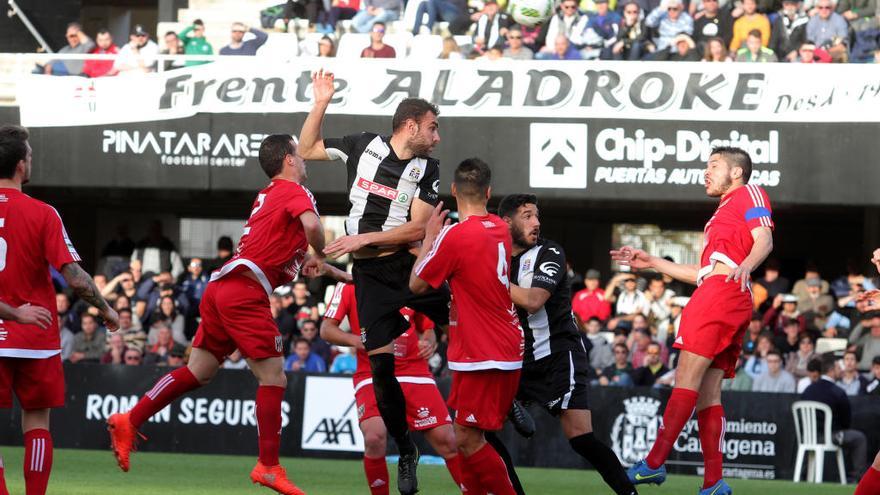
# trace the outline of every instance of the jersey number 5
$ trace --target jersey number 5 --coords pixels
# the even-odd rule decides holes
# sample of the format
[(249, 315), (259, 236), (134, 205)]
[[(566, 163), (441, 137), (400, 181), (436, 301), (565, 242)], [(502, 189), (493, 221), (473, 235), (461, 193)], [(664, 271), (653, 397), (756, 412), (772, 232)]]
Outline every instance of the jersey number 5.
[[(7, 243), (4, 238), (0, 237), (0, 273), (4, 270), (6, 265)], [(4, 227), (5, 222), (5, 218), (0, 218), (0, 228)]]
[(509, 289), (509, 270), (506, 253), (505, 247), (503, 242), (498, 242), (498, 251), (497, 274), (498, 278), (505, 287)]

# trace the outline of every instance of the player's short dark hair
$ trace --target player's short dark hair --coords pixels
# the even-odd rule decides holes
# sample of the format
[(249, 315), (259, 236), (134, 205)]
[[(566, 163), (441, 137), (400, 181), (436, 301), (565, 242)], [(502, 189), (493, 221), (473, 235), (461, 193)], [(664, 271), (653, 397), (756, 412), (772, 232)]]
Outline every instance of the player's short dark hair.
[(201, 19), (197, 19), (193, 21), (193, 25), (195, 26), (199, 26), (203, 28), (204, 28), (204, 23)]
[(531, 204), (537, 205), (537, 198), (535, 195), (531, 194), (518, 193), (509, 195), (503, 198), (500, 203), (498, 209), (498, 216), (503, 218), (513, 216), (522, 205)]
[(16, 167), (19, 162), (26, 159), (27, 153), (27, 141), (29, 137), (29, 133), (25, 128), (14, 125), (4, 125), (0, 127), (0, 179), (11, 179), (15, 174)]
[(318, 325), (318, 324), (316, 320), (312, 319), (304, 319), (300, 325), (301, 328), (305, 327), (307, 324), (311, 324), (315, 326), (317, 329)]
[(296, 147), (293, 142), (293, 138), (287, 134), (273, 134), (268, 136), (262, 141), (259, 151), (259, 162), (264, 172), (269, 178), (273, 178), (282, 171), (284, 159), (288, 155), (295, 155), (296, 151)]
[(110, 31), (106, 28), (100, 28), (96, 33), (96, 38), (98, 35), (109, 34), (110, 34)]
[(131, 315), (133, 315), (133, 311), (130, 309), (132, 308), (124, 307), (117, 310), (117, 314), (121, 315), (123, 313), (128, 313)]
[(180, 38), (179, 37), (175, 31), (172, 31), (170, 30), (166, 32), (164, 36), (166, 37), (170, 35), (172, 35), (178, 38)]
[(767, 353), (768, 358), (771, 354), (772, 355), (778, 356), (782, 361), (783, 357), (783, 356), (781, 352), (775, 349), (771, 350)]
[(843, 355), (844, 357), (849, 354), (852, 354), (858, 362), (861, 358), (860, 354), (857, 349), (849, 349), (845, 351)]
[(880, 355), (876, 356), (874, 356), (872, 360), (872, 366), (877, 365), (875, 366), (880, 366)]
[(662, 352), (662, 348), (661, 344), (656, 341), (652, 340), (646, 347), (646, 349), (651, 347), (654, 346), (661, 350)]
[(837, 365), (837, 360), (833, 353), (826, 353), (821, 356), (821, 373), (825, 374), (834, 369)]
[(487, 163), (479, 158), (474, 157), (463, 160), (454, 171), (453, 183), (456, 187), (458, 195), (470, 199), (476, 199), (485, 198), (491, 183), (491, 171)]
[(613, 350), (620, 348), (627, 352), (628, 355), (630, 351), (629, 349), (625, 344), (621, 343), (618, 343), (613, 345)]
[(819, 357), (813, 357), (808, 363), (806, 369), (809, 372), (817, 372), (822, 373), (822, 366), (823, 360)]
[(405, 98), (398, 106), (394, 114), (392, 121), (392, 130), (396, 131), (402, 127), (406, 121), (411, 119), (417, 121), (428, 112), (433, 113), (435, 116), (439, 116), (439, 110), (437, 106), (421, 98)]
[(720, 154), (725, 161), (732, 167), (737, 167), (743, 169), (743, 183), (748, 184), (752, 171), (752, 161), (747, 151), (737, 147), (721, 146), (713, 148), (710, 155)]

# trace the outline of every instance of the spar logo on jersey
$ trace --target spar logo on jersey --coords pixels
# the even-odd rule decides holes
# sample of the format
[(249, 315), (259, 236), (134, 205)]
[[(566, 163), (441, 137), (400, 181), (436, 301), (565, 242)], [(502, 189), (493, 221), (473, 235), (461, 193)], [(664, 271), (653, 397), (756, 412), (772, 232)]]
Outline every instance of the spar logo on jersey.
[(658, 431), (661, 425), (661, 417), (658, 413), (661, 403), (658, 399), (641, 396), (636, 396), (624, 400), (625, 412), (621, 413), (614, 421), (611, 434), (612, 440), (612, 448), (624, 466), (629, 466), (646, 457), (657, 436)]
[(387, 186), (370, 181), (364, 178), (358, 178), (357, 187), (371, 194), (386, 198), (387, 199), (401, 203), (406, 203), (410, 200), (408, 194)]
[(553, 278), (559, 271), (562, 267), (557, 263), (552, 261), (548, 261), (539, 265), (539, 270), (543, 273)]

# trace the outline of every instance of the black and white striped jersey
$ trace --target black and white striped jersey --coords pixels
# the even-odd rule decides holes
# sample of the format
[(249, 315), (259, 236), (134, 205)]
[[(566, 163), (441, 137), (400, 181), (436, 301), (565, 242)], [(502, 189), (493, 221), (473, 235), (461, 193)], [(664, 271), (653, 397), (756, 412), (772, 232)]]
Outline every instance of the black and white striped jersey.
[(416, 197), (434, 206), (439, 202), (439, 161), (429, 157), (415, 157), (409, 160), (398, 159), (390, 144), (390, 137), (365, 132), (360, 134), (323, 140), (329, 158), (343, 160), (347, 164), (350, 209), (346, 224), (346, 232), (351, 235), (372, 232), (386, 231), (403, 224), (409, 220), (411, 204)]
[(565, 254), (561, 246), (553, 241), (540, 238), (535, 246), (511, 259), (510, 274), (510, 281), (523, 288), (543, 288), (552, 294), (538, 311), (530, 315), (523, 309), (518, 307), (517, 311), (525, 333), (525, 347), (524, 362), (528, 363), (548, 356), (552, 353), (583, 350), (576, 322), (572, 313), (570, 285), (567, 280), (566, 261)]

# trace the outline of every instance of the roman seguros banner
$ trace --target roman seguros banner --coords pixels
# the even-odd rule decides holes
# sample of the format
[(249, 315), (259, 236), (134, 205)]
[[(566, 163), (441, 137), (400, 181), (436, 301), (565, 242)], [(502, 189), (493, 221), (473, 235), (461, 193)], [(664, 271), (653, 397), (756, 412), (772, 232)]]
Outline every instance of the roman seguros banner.
[[(222, 190), (252, 190), (265, 185), (256, 158), (261, 139), (272, 132), (298, 133), (311, 104), (311, 71), (323, 64), (336, 73), (337, 90), (322, 132), (327, 137), (363, 132), (390, 133), (390, 116), (403, 98), (417, 96), (432, 100), (440, 109), (441, 142), (433, 154), (441, 161), (441, 184), (448, 184), (455, 164), (466, 156), (479, 156), (507, 171), (495, 176), (494, 188), (499, 195), (528, 189), (549, 198), (696, 201), (706, 199), (700, 187), (706, 160), (712, 147), (730, 144), (750, 151), (756, 166), (750, 181), (767, 188), (773, 202), (864, 205), (877, 202), (873, 184), (880, 180), (880, 169), (871, 165), (880, 154), (880, 80), (873, 68), (860, 65), (811, 66), (788, 64), (621, 63), (436, 61), (429, 67), (404, 60), (359, 60), (295, 59), (285, 64), (242, 58), (134, 78), (83, 79), (30, 75), (19, 83), (20, 122), (30, 128), (43, 166), (35, 168), (34, 185)], [(347, 193), (342, 166), (310, 167), (309, 187), (316, 193)]]

